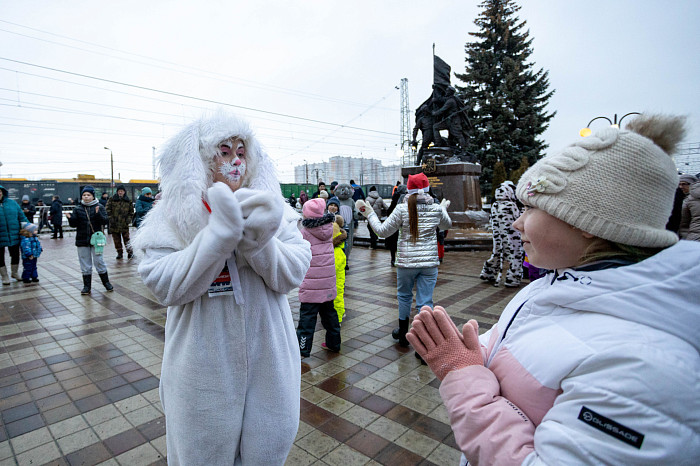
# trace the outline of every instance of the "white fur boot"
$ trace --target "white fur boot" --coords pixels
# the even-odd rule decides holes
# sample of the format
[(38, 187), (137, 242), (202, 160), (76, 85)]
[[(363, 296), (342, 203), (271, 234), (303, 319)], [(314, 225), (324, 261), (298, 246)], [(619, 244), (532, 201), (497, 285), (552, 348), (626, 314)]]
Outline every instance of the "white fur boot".
[(0, 276), (2, 279), (2, 284), (5, 285), (9, 285), (10, 283), (10, 278), (8, 275), (6, 266), (2, 266), (1, 268), (0, 266)]
[(22, 279), (18, 272), (19, 266), (19, 264), (11, 264), (11, 277), (16, 280), (21, 281)]

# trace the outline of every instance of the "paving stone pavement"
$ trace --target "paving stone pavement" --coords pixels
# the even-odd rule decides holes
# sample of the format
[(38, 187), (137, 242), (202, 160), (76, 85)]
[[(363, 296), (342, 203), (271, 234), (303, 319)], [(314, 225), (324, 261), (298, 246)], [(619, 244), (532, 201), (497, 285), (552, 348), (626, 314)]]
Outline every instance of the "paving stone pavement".
[[(62, 240), (41, 236), (44, 252), (38, 262), (40, 283), (26, 286), (20, 282), (0, 286), (0, 466), (38, 464), (104, 464), (119, 465), (166, 464), (165, 421), (157, 392), (164, 341), (165, 308), (158, 304), (137, 276), (135, 261), (117, 260), (111, 240), (104, 253), (114, 291), (108, 294), (97, 280), (90, 296), (81, 296), (82, 281), (72, 232)], [(390, 336), (398, 317), (396, 298), (396, 271), (390, 266), (389, 251), (354, 247), (349, 262), (345, 298), (347, 312), (342, 327), (342, 346), (339, 355), (321, 349), (322, 338), (316, 338), (311, 357), (302, 360), (300, 429), (286, 465), (458, 465), (459, 454), (438, 389), (440, 381), (414, 358), (412, 349), (400, 348)], [(446, 252), (434, 294), (435, 303), (445, 306), (458, 325), (475, 317), (483, 330), (490, 328), (517, 289), (496, 288), (479, 280), (478, 273), (488, 252)], [(288, 297), (296, 322), (300, 305), (296, 289)]]

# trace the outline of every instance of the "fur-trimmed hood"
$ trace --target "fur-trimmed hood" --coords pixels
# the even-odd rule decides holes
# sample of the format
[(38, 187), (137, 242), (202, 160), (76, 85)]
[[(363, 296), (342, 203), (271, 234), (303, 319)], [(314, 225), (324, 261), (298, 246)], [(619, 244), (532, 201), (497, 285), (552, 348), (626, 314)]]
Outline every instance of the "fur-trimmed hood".
[[(180, 250), (187, 246), (207, 223), (209, 215), (203, 202), (208, 188), (212, 186), (214, 160), (220, 142), (232, 138), (240, 138), (244, 142), (246, 149), (247, 172), (242, 187), (268, 191), (281, 199), (282, 194), (272, 161), (262, 148), (248, 122), (238, 116), (218, 109), (212, 114), (204, 116), (185, 127), (165, 144), (160, 152), (158, 160), (161, 176), (159, 190), (163, 196), (153, 207), (134, 236), (132, 244), (135, 249), (142, 250), (151, 247), (170, 247)], [(291, 209), (285, 209), (284, 217), (299, 216)]]
[(302, 225), (304, 228), (311, 229), (319, 227), (326, 224), (331, 223), (335, 221), (335, 214), (329, 213), (325, 213), (322, 217), (312, 218), (307, 218), (302, 221)]

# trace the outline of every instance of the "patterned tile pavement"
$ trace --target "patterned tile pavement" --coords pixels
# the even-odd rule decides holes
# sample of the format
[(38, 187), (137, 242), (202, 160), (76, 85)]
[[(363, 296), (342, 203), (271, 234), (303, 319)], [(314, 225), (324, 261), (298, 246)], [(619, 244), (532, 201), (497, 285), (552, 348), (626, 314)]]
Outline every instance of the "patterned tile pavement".
[[(155, 302), (136, 274), (136, 263), (118, 260), (111, 244), (106, 247), (106, 261), (115, 291), (107, 294), (97, 279), (91, 296), (81, 296), (82, 281), (72, 234), (55, 241), (42, 234), (44, 252), (38, 262), (40, 283), (26, 286), (19, 282), (0, 287), (0, 466), (38, 464), (105, 464), (118, 465), (165, 464), (165, 422), (157, 391), (164, 340), (165, 309)], [(319, 347), (324, 338), (316, 338), (311, 357), (302, 360), (300, 428), (287, 465), (457, 465), (459, 455), (438, 390), (439, 381), (413, 357), (413, 351), (396, 345), (390, 334), (397, 320), (395, 269), (390, 267), (388, 251), (355, 247), (350, 257), (345, 296), (347, 313), (342, 325), (342, 352), (332, 354)], [(488, 252), (446, 252), (435, 292), (435, 302), (444, 306), (458, 324), (475, 317), (484, 330), (493, 325), (506, 303), (517, 290), (496, 288), (480, 281), (477, 275)], [(296, 290), (288, 294), (292, 311), (298, 319), (299, 302)]]

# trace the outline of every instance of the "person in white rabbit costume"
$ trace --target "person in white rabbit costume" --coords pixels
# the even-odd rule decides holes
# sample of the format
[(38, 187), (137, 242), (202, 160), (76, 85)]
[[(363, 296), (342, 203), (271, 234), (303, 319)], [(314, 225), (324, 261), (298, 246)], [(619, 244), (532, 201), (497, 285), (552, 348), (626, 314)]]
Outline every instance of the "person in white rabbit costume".
[(310, 247), (297, 228), (298, 214), (284, 203), (271, 159), (262, 150), (248, 123), (236, 116), (219, 111), (185, 127), (166, 144), (159, 158), (162, 198), (147, 215), (131, 243), (142, 256), (137, 270), (147, 286), (161, 303), (168, 306), (160, 394), (166, 418), (168, 464), (284, 464), (297, 433), (300, 405), (300, 358), (297, 339), (286, 294), (302, 282), (311, 261)]

